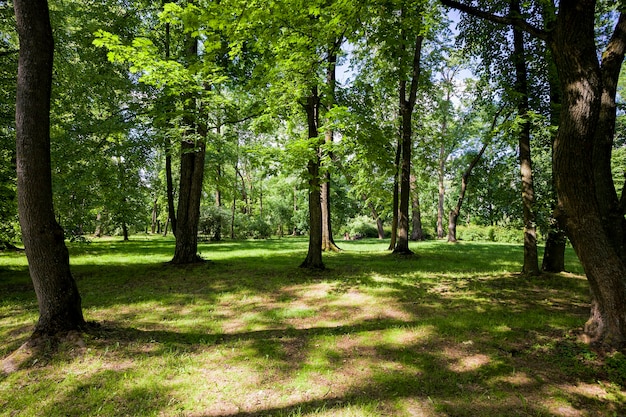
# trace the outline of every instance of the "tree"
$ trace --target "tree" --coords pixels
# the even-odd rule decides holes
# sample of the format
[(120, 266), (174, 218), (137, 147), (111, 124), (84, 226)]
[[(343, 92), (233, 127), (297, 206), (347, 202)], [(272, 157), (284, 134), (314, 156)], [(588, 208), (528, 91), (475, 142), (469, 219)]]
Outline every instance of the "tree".
[(554, 57), (563, 96), (558, 132), (553, 148), (553, 166), (558, 202), (558, 219), (563, 225), (586, 273), (592, 296), (591, 316), (585, 326), (585, 332), (592, 343), (610, 347), (623, 347), (626, 343), (626, 267), (606, 232), (594, 182), (594, 144), (597, 139), (598, 126), (606, 120), (602, 115), (603, 93), (611, 88), (603, 76), (615, 77), (614, 72), (609, 70), (615, 62), (622, 62), (626, 48), (626, 13), (620, 13), (614, 32), (602, 55), (602, 63), (598, 59), (594, 33), (596, 0), (572, 0), (561, 2), (554, 22), (544, 29), (536, 27), (519, 16), (508, 17), (496, 15), (450, 0), (441, 0), (444, 4), (502, 24), (512, 24), (547, 42)]
[[(321, 204), (322, 226), (322, 251), (340, 251), (334, 240), (331, 217), (331, 176), (329, 168), (327, 166), (323, 173), (321, 185)], [(329, 48), (329, 52), (327, 57), (326, 84), (328, 102), (325, 106), (331, 111), (335, 103), (337, 53), (341, 46), (343, 39), (336, 39)], [(330, 126), (326, 128), (325, 137), (325, 146), (332, 146), (334, 132)], [(333, 154), (331, 153), (325, 159), (328, 161), (325, 165), (332, 164)]]
[[(524, 258), (522, 273), (529, 275), (536, 275), (540, 273), (538, 262), (535, 206), (535, 191), (533, 183), (533, 176), (530, 141), (531, 131), (531, 124), (529, 118), (529, 93), (526, 56), (524, 41), (524, 34), (521, 29), (513, 27), (513, 61), (515, 69), (515, 90), (517, 101), (518, 118), (520, 118), (518, 135), (519, 157), (521, 172), (521, 181), (524, 229)], [(512, 0), (510, 6), (510, 14), (515, 15), (521, 15), (519, 0)]]
[(457, 242), (456, 230), (458, 218), (462, 207), (470, 177), (475, 167), (481, 159), (491, 140), (495, 130), (498, 118), (503, 108), (499, 109), (494, 116), (490, 129), (485, 136), (486, 136), (480, 149), (472, 158), (469, 164), (462, 174), (461, 181), (461, 186), (455, 207), (449, 212), (448, 231), (448, 242)]
[(32, 336), (47, 335), (82, 328), (85, 324), (82, 312), (80, 296), (69, 266), (69, 254), (64, 242), (64, 231), (55, 220), (52, 198), (50, 151), (50, 103), (54, 44), (47, 0), (15, 0), (14, 7), (20, 43), (18, 69), (16, 105), (16, 148), (18, 195), (18, 205), (24, 245), (29, 264), (30, 275), (37, 295), (40, 316)]

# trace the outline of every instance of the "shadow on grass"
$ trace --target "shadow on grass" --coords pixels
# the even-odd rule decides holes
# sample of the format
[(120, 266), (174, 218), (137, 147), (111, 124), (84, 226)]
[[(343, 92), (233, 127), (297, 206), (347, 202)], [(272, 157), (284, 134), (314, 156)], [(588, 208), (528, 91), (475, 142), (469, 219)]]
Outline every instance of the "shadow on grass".
[[(462, 333), (476, 332), (472, 341), (456, 341), (435, 332), (418, 340), (401, 344), (391, 344), (382, 340), (356, 347), (342, 346), (348, 341), (395, 329), (409, 329), (437, 323), (428, 319), (413, 321), (381, 320), (331, 327), (289, 328), (210, 335), (199, 333), (141, 330), (109, 324), (92, 334), (95, 344), (102, 344), (101, 348), (117, 344), (148, 343), (160, 346), (146, 354), (158, 356), (175, 352), (182, 356), (223, 345), (237, 352), (230, 360), (239, 363), (250, 363), (248, 345), (257, 350), (256, 358), (280, 362), (281, 381), (288, 380), (307, 371), (310, 366), (307, 362), (312, 352), (326, 349), (324, 363), (311, 373), (322, 375), (330, 373), (338, 379), (349, 378), (347, 386), (330, 378), (323, 381), (330, 388), (322, 398), (295, 401), (277, 406), (262, 407), (257, 403), (237, 406), (250, 409), (229, 413), (206, 413), (206, 417), (218, 415), (234, 417), (257, 416), (296, 416), (323, 411), (330, 412), (363, 407), (373, 411), (371, 415), (396, 415), (390, 405), (397, 401), (410, 399), (414, 408), (405, 415), (431, 415), (478, 416), (554, 415), (541, 404), (534, 402), (533, 398), (550, 395), (552, 386), (569, 382), (593, 384), (599, 376), (596, 367), (581, 360), (580, 355), (590, 352), (571, 339), (559, 339), (558, 335), (528, 332), (523, 335), (523, 346), (515, 345), (519, 350), (508, 350), (506, 345), (495, 345), (490, 333), (466, 323)], [(568, 401), (583, 410), (590, 406), (620, 413), (626, 410), (623, 404), (573, 391), (565, 393)], [(544, 343), (547, 336), (556, 342), (547, 348), (535, 352), (533, 346)], [(334, 340), (330, 348), (320, 347), (324, 339)], [(129, 359), (147, 353), (128, 351)], [(433, 413), (424, 413), (423, 406), (433, 406)], [(155, 391), (164, 396), (164, 387), (155, 387)], [(258, 372), (266, 371), (262, 364), (268, 362), (260, 362)], [(224, 373), (228, 372), (228, 364), (224, 364)], [(569, 377), (574, 370), (577, 377)]]
[[(325, 411), (330, 413), (351, 407), (371, 410), (368, 415), (395, 415), (395, 401), (408, 399), (406, 415), (554, 415), (536, 400), (553, 394), (554, 386), (565, 383), (593, 383), (601, 376), (587, 349), (566, 337), (567, 331), (583, 323), (588, 311), (585, 279), (557, 274), (533, 278), (515, 276), (521, 247), (484, 244), (455, 245), (431, 244), (416, 246), (417, 258), (399, 258), (378, 250), (380, 243), (357, 242), (343, 245), (345, 252), (324, 255), (329, 270), (313, 273), (297, 268), (306, 251), (305, 240), (287, 240), (211, 243), (200, 246), (213, 262), (186, 268), (171, 267), (158, 260), (170, 256), (173, 242), (124, 242), (85, 245), (73, 254), (86, 258), (72, 267), (82, 295), (84, 309), (110, 315), (101, 328), (89, 333), (88, 345), (99, 353), (121, 345), (114, 355), (124, 360), (108, 362), (113, 368), (96, 371), (44, 405), (41, 416), (60, 410), (67, 415), (152, 415), (171, 411), (169, 403), (177, 399), (163, 374), (158, 381), (147, 379), (140, 359), (165, 357), (175, 359), (228, 346), (230, 363), (244, 364), (260, 373), (274, 371), (283, 385), (303, 373), (331, 388), (324, 394), (270, 402), (262, 398), (222, 412), (205, 412), (206, 416), (295, 416)], [(589, 409), (620, 413), (624, 410), (622, 402), (605, 400), (558, 388), (580, 415)], [(26, 269), (4, 282), (0, 274), (0, 305), (19, 305), (28, 291)], [(210, 322), (228, 323), (249, 314), (249, 321), (227, 331)], [(318, 297), (302, 297), (301, 288), (326, 291)], [(188, 326), (169, 322), (172, 316), (197, 320)], [(392, 332), (401, 330), (405, 341), (389, 342)], [(363, 297), (359, 307), (336, 302)], [(339, 325), (324, 325), (315, 321), (323, 315)], [(97, 264), (99, 257), (110, 257), (110, 265)], [(294, 310), (291, 301), (298, 301), (306, 307)], [(359, 315), (367, 313), (373, 318), (363, 321)], [(114, 262), (122, 253), (130, 259)]]

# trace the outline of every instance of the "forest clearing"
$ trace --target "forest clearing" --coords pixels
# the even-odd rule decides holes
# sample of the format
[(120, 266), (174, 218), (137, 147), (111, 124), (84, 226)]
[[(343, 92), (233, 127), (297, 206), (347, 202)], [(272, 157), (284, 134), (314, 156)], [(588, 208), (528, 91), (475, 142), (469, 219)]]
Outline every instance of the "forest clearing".
[(389, 242), (372, 239), (341, 242), (342, 252), (325, 254), (326, 270), (317, 272), (297, 267), (307, 249), (307, 238), (291, 238), (201, 243), (198, 249), (207, 262), (188, 266), (168, 265), (174, 245), (173, 238), (138, 236), (125, 243), (119, 238), (94, 239), (92, 243), (69, 243), (73, 271), (82, 297), (86, 321), (93, 323), (83, 337), (72, 337), (26, 352), (16, 349), (30, 337), (39, 313), (24, 253), (0, 253), (0, 355), (4, 371), (0, 373), (0, 416), (496, 416), (609, 416), (626, 414), (626, 359), (621, 353), (601, 354), (577, 339), (589, 313), (588, 285), (571, 247), (566, 251), (566, 272), (531, 277), (518, 274), (522, 248), (514, 244), (433, 241), (410, 244), (416, 256), (400, 257), (385, 250)]

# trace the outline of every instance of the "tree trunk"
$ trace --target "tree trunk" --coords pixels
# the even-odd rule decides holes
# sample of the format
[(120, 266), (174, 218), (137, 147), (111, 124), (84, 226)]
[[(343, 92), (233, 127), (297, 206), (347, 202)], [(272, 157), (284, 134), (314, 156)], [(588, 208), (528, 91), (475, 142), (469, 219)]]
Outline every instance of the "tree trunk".
[(542, 265), (542, 271), (556, 273), (564, 271), (566, 239), (565, 233), (559, 228), (550, 226), (546, 240)]
[(213, 237), (212, 237), (214, 241), (221, 241), (222, 231), (221, 233), (222, 225), (222, 215), (221, 217), (222, 199), (221, 186), (220, 186), (222, 174), (221, 164), (218, 162), (217, 169), (217, 184), (215, 192), (215, 203), (218, 210), (218, 219), (216, 225), (215, 231)]
[[(611, 156), (614, 142), (616, 118), (616, 100), (617, 86), (622, 65), (626, 40), (618, 41), (619, 37), (614, 36), (612, 46), (602, 56), (601, 68), (602, 86), (602, 94), (599, 121), (595, 131), (593, 154), (593, 164), (595, 189), (604, 228), (614, 249), (624, 262), (626, 259), (626, 221), (624, 217), (624, 209), (617, 194), (611, 171)], [(617, 29), (626, 32), (626, 16), (623, 12), (618, 23)]]
[(20, 43), (17, 84), (16, 109), (16, 155), (18, 198), (18, 207), (24, 245), (31, 277), (37, 297), (40, 315), (32, 337), (50, 335), (60, 332), (80, 329), (85, 325), (81, 305), (81, 299), (69, 265), (69, 254), (64, 242), (64, 233), (54, 216), (52, 190), (50, 148), (50, 102), (54, 43), (50, 24), (47, 0), (14, 0), (14, 7)]
[(163, 236), (166, 237), (167, 235), (170, 224), (170, 218), (168, 217), (166, 221), (165, 225), (163, 229)]
[[(309, 179), (308, 184), (309, 208), (309, 243), (307, 257), (299, 267), (313, 269), (324, 269), (325, 267), (322, 261), (322, 222), (321, 205), (320, 182), (319, 170), (320, 166), (319, 153), (319, 144), (315, 150), (315, 157), (309, 160), (307, 170)], [(318, 138), (319, 110), (320, 101), (317, 88), (313, 88), (311, 94), (308, 98), (305, 107), (307, 115), (308, 133), (308, 138)]]
[(151, 234), (155, 234), (156, 233), (158, 217), (158, 200), (159, 199), (155, 198), (153, 204), (152, 212), (151, 217)]
[(561, 7), (555, 27), (554, 36), (550, 44), (559, 72), (563, 102), (558, 133), (554, 146), (554, 169), (559, 208), (559, 222), (563, 224), (586, 273), (593, 299), (592, 315), (584, 327), (591, 342), (613, 347), (623, 347), (626, 342), (626, 288), (624, 284), (626, 268), (605, 232), (598, 201), (590, 196), (590, 190), (594, 190), (592, 158), (595, 130), (598, 124), (602, 97), (601, 73), (595, 49), (594, 22), (595, 0), (572, 0), (567, 7)]
[[(322, 227), (322, 251), (339, 251), (340, 249), (336, 244), (333, 238), (331, 219), (331, 211), (330, 194), (331, 178), (330, 169), (325, 169), (321, 185), (321, 205)], [(327, 81), (328, 99), (327, 108), (331, 109), (335, 104), (336, 68), (337, 55), (336, 52), (342, 42), (338, 39), (331, 47), (331, 51), (328, 56)], [(326, 144), (331, 145), (333, 141), (333, 131), (327, 127), (325, 134), (325, 140)], [(332, 160), (332, 154), (329, 154), (327, 160)]]
[[(176, 216), (176, 230), (174, 234), (176, 239), (175, 252), (171, 264), (189, 264), (204, 261), (197, 253), (197, 239), (204, 172), (207, 130), (199, 125), (195, 115), (196, 99), (192, 97), (187, 97), (185, 105), (187, 114), (184, 118), (189, 130), (192, 135), (197, 133), (201, 140), (186, 139), (181, 142), (179, 193), (178, 206)], [(188, 34), (187, 45), (187, 52), (190, 60), (194, 60), (198, 54), (198, 40), (194, 37)]]
[(171, 263), (176, 264), (187, 264), (203, 261), (197, 253), (197, 239), (203, 178), (204, 174), (205, 146), (204, 140), (197, 143), (191, 141), (183, 141), (181, 145), (181, 161), (179, 197), (177, 215), (177, 225), (175, 253)]
[[(468, 167), (462, 176), (461, 188), (457, 202), (457, 203), (454, 209), (450, 211), (449, 215), (448, 230), (448, 242), (457, 242), (456, 231), (458, 218), (460, 214), (470, 176), (473, 169), (479, 161), (486, 149), (489, 142), (486, 140), (477, 155), (473, 158)], [(497, 114), (492, 125), (492, 131), (495, 126), (497, 118)]]
[(421, 241), (425, 240), (421, 218), (421, 212), (419, 196), (419, 190), (417, 184), (417, 178), (413, 175), (411, 178), (411, 186), (413, 195), (412, 202), (412, 226), (411, 241)]
[[(557, 273), (565, 270), (565, 252), (567, 239), (564, 231), (556, 219), (556, 192), (554, 182), (553, 173), (552, 178), (550, 196), (552, 212), (549, 223), (541, 269), (546, 272)], [(561, 95), (557, 71), (551, 52), (547, 49), (546, 54), (546, 60), (548, 64), (548, 80), (550, 92), (550, 125), (554, 128), (551, 134), (551, 143), (553, 147), (556, 136), (556, 130), (559, 124), (559, 116), (561, 104)], [(543, 8), (543, 14), (546, 21), (549, 19), (547, 8)]]
[(96, 228), (94, 232), (94, 236), (100, 238), (102, 235), (102, 213), (100, 212), (98, 212), (96, 216)]
[(411, 165), (412, 143), (412, 116), (417, 96), (417, 91), (421, 69), (420, 61), (423, 36), (419, 35), (415, 37), (413, 60), (411, 70), (411, 80), (407, 97), (407, 80), (401, 80), (399, 88), (400, 108), (400, 113), (402, 121), (401, 129), (402, 157), (400, 176), (400, 193), (398, 229), (397, 243), (393, 253), (410, 255), (414, 253), (409, 248), (409, 206), (411, 187)]
[(394, 250), (397, 241), (399, 206), (399, 184), (400, 164), (402, 153), (402, 143), (400, 135), (398, 138), (395, 157), (394, 164), (394, 179), (392, 195), (392, 218), (391, 229), (390, 244), (387, 250)]
[(127, 225), (124, 220), (122, 223), (123, 241), (129, 241), (129, 233)]
[[(380, 217), (374, 205), (371, 201), (368, 201), (367, 204), (370, 209), (371, 212), (373, 217), (376, 221), (377, 229), (378, 239), (384, 239), (384, 231), (382, 219)], [(367, 200), (367, 197), (363, 196), (363, 200)]]
[[(170, 139), (166, 136), (164, 140), (165, 156), (166, 186), (166, 192), (168, 208), (168, 221), (166, 224), (164, 235), (167, 235), (167, 223), (171, 224), (172, 233), (176, 236), (176, 228), (177, 224), (176, 217), (176, 213), (174, 201), (174, 191), (172, 171), (172, 161), (171, 156), (172, 152)], [(165, 57), (166, 61), (170, 59), (170, 24), (169, 22), (165, 24)], [(162, 0), (162, 8), (165, 4), (165, 0)], [(170, 109), (170, 103), (168, 103), (167, 108)]]
[(404, 109), (401, 110), (402, 118), (402, 157), (400, 175), (400, 194), (398, 220), (398, 227), (397, 240), (394, 253), (401, 254), (413, 254), (409, 247), (409, 211), (410, 189), (412, 138), (412, 110), (403, 105)]
[[(439, 153), (438, 176), (438, 189), (437, 222), (437, 238), (441, 240), (444, 236), (443, 219), (444, 213), (445, 191), (444, 175), (445, 173), (445, 163), (446, 157), (445, 146), (442, 142)], [(446, 128), (446, 124), (445, 120), (446, 116), (444, 114), (444, 121), (442, 124), (442, 136), (445, 136)]]
[[(166, 138), (165, 147), (165, 159), (166, 181), (166, 187), (168, 210), (168, 222), (171, 226), (172, 232), (176, 237), (176, 228), (177, 224), (176, 217), (176, 212), (174, 200), (174, 191), (172, 171), (171, 146), (170, 142), (168, 138)], [(164, 232), (167, 233), (167, 225)]]
[[(528, 85), (524, 42), (523, 33), (519, 28), (513, 27), (513, 39), (514, 45), (513, 58), (516, 76), (515, 89), (517, 96), (518, 117), (523, 120), (518, 134), (519, 148), (519, 156), (521, 171), (522, 196), (524, 231), (524, 257), (522, 273), (528, 275), (540, 275), (537, 249), (536, 218), (534, 210), (535, 198), (533, 181), (530, 138), (530, 128), (528, 94)], [(519, 0), (512, 0), (510, 7), (511, 15), (521, 15)]]

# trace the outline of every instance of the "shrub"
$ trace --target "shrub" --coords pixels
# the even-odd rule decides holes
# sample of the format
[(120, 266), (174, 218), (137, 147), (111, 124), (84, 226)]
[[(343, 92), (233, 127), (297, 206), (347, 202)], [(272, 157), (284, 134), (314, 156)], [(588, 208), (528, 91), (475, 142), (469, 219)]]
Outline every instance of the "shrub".
[(349, 220), (349, 221), (342, 231), (344, 234), (348, 232), (350, 236), (371, 237), (378, 237), (378, 231), (376, 226), (373, 220), (366, 216), (359, 216), (354, 218)]
[(487, 226), (470, 225), (466, 226), (457, 226), (457, 236), (458, 240), (473, 241), (500, 242), (505, 243), (523, 243), (523, 234), (521, 230), (513, 228), (509, 228), (498, 226)]

